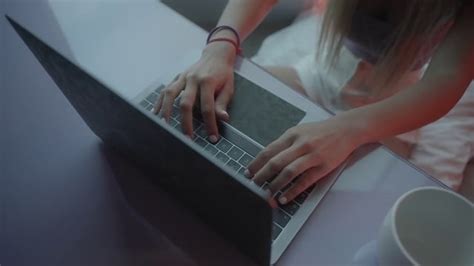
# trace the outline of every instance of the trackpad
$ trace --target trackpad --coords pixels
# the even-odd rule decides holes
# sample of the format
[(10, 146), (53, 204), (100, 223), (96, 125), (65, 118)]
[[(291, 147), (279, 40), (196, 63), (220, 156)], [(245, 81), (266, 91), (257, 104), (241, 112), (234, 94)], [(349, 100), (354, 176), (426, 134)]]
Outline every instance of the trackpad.
[(234, 82), (235, 86), (235, 91), (234, 96), (228, 110), (230, 117), (229, 124), (263, 146), (266, 146), (283, 134), (288, 129), (298, 124), (304, 117), (306, 113), (298, 108), (241, 76), (235, 72)]

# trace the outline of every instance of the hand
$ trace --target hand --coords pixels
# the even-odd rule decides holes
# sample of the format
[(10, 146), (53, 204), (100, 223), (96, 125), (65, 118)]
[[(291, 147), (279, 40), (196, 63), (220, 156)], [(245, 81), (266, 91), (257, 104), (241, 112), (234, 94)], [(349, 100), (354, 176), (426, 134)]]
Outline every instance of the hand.
[(169, 121), (175, 99), (180, 95), (180, 109), (182, 116), (182, 126), (184, 133), (191, 137), (193, 136), (193, 108), (197, 98), (200, 103), (200, 108), (209, 138), (210, 142), (217, 142), (219, 137), (217, 123), (217, 119), (228, 120), (229, 116), (226, 110), (234, 92), (233, 83), (233, 66), (235, 58), (235, 52), (233, 47), (226, 43), (212, 43), (207, 46), (198, 62), (182, 73), (177, 76), (174, 81), (163, 90), (154, 107), (154, 112), (167, 121)]
[(253, 181), (260, 185), (265, 182), (269, 182), (268, 189), (274, 194), (283, 188), (296, 177), (300, 176), (292, 187), (281, 195), (278, 200), (282, 204), (289, 202), (313, 184), (333, 170), (345, 160), (353, 150), (361, 144), (358, 138), (357, 127), (352, 127), (350, 122), (336, 116), (325, 121), (309, 123), (296, 126), (290, 129), (279, 138), (263, 150), (249, 166), (247, 174), (252, 177)]

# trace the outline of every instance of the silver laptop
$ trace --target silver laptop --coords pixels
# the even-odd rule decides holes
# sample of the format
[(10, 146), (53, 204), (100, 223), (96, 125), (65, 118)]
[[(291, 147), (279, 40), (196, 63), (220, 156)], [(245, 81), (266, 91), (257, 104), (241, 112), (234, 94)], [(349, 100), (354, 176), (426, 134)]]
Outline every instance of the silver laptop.
[(308, 189), (286, 205), (277, 205), (274, 198), (294, 184), (291, 183), (275, 195), (271, 195), (265, 188), (266, 184), (260, 187), (246, 178), (243, 173), (248, 165), (264, 147), (280, 136), (285, 130), (300, 123), (307, 114), (297, 107), (252, 82), (239, 73), (235, 73), (235, 94), (229, 109), (230, 121), (220, 123), (221, 138), (217, 144), (210, 143), (202, 121), (197, 111), (194, 120), (194, 137), (192, 141), (181, 134), (181, 116), (176, 102), (173, 108), (172, 116), (169, 125), (150, 112), (164, 85), (159, 82), (150, 85), (131, 102), (114, 92), (112, 88), (65, 57), (10, 18), (6, 17), (67, 98), (95, 134), (101, 138), (103, 142), (155, 174), (151, 178), (181, 201), (215, 230), (260, 265), (275, 264), (279, 258), (343, 170), (344, 166), (338, 168), (320, 182)]

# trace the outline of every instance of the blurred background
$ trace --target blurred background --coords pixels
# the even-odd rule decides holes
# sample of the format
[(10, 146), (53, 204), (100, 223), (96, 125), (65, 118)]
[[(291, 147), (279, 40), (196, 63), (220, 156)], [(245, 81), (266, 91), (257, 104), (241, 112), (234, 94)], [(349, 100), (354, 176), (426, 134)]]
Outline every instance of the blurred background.
[[(243, 46), (244, 54), (248, 57), (253, 56), (258, 50), (264, 38), (270, 34), (290, 24), (302, 10), (310, 6), (311, 0), (279, 0), (277, 4), (263, 22), (242, 45)], [(202, 0), (198, 1), (180, 0), (163, 0), (161, 1), (195, 23), (208, 31), (217, 25), (216, 24), (227, 2), (223, 0)]]

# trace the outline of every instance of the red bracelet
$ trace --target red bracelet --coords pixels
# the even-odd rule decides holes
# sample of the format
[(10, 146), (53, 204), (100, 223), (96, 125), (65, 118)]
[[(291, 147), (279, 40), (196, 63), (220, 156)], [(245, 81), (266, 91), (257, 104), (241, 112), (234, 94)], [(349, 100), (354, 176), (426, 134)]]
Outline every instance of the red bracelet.
[[(208, 36), (207, 39), (206, 44), (212, 43), (213, 42), (222, 41), (230, 43), (235, 47), (237, 55), (238, 53), (239, 55), (242, 51), (240, 47), (240, 37), (237, 31), (233, 28), (229, 26), (225, 25), (221, 25), (216, 27), (210, 31)], [(223, 30), (228, 30), (232, 32), (236, 37), (237, 41), (235, 41), (229, 38), (216, 38), (211, 40), (212, 36), (216, 33)]]
[(206, 43), (209, 44), (214, 42), (218, 42), (222, 41), (227, 42), (231, 44), (235, 47), (236, 51), (237, 54), (241, 54), (242, 50), (235, 41), (229, 38), (217, 38), (210, 40)]

